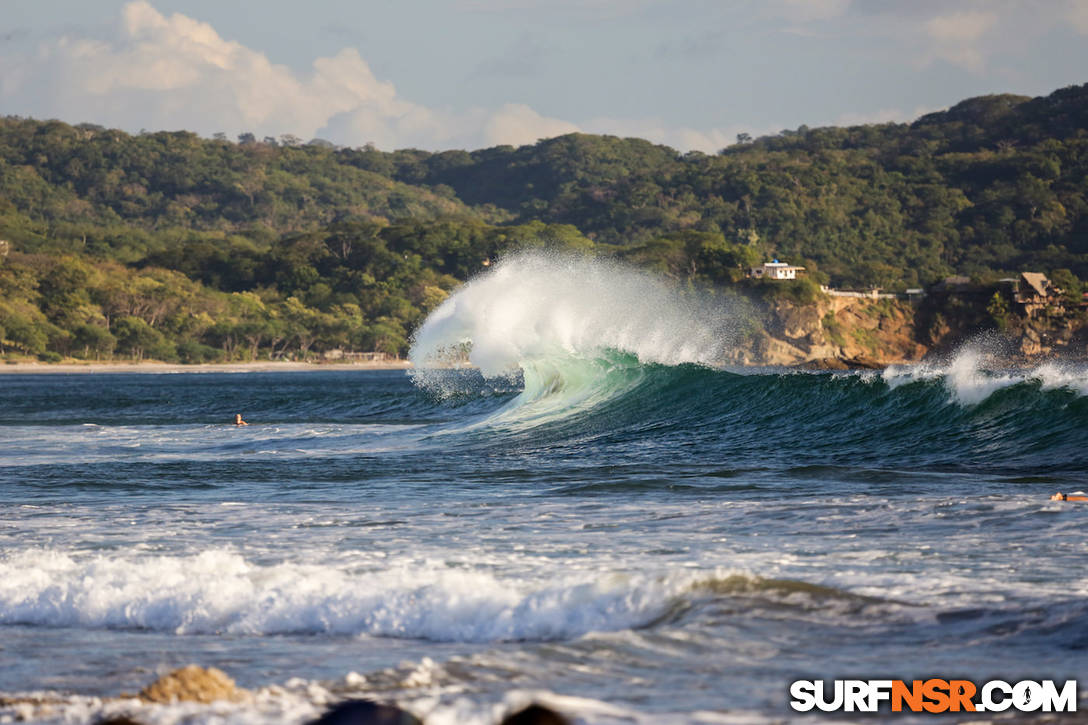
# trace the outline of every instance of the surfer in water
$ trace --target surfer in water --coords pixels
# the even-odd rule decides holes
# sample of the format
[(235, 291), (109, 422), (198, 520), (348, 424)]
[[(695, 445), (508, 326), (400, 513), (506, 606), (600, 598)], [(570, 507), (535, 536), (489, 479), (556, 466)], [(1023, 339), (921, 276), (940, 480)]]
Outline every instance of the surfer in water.
[(1058, 492), (1050, 497), (1050, 500), (1059, 501), (1088, 501), (1088, 496), (1084, 495), (1065, 494), (1065, 493)]
[(245, 421), (244, 421), (240, 413), (236, 413), (234, 419), (234, 425), (239, 426), (245, 426), (250, 425)]

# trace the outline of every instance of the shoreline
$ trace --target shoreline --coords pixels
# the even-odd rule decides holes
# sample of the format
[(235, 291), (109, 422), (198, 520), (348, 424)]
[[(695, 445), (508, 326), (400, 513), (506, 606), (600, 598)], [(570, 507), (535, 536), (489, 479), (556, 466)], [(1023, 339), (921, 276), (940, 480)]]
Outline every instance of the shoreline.
[[(355, 371), (413, 370), (413, 364), (407, 359), (377, 362), (348, 362), (252, 361), (248, 362), (183, 364), (154, 361), (72, 361), (57, 363), (29, 361), (0, 364), (0, 377), (6, 374), (152, 374)], [(817, 358), (787, 364), (757, 363), (742, 361), (725, 361), (709, 366), (716, 369), (745, 368), (779, 368), (789, 370), (820, 372), (882, 370), (892, 366), (912, 366), (925, 364), (933, 360), (904, 359), (880, 360), (864, 356)], [(1088, 359), (1080, 357), (1043, 356), (1034, 358), (1013, 356), (997, 359), (998, 367), (1025, 369), (1032, 368), (1047, 362), (1088, 363)], [(471, 368), (471, 364), (442, 364), (438, 367)]]
[(75, 362), (56, 363), (34, 362), (21, 362), (9, 364), (0, 364), (0, 374), (94, 374), (137, 373), (145, 374), (202, 373), (287, 372), (370, 370), (407, 370), (413, 367), (409, 360), (397, 360), (385, 362), (327, 363), (259, 361), (251, 362), (182, 364), (147, 361), (133, 362), (116, 361), (79, 363)]

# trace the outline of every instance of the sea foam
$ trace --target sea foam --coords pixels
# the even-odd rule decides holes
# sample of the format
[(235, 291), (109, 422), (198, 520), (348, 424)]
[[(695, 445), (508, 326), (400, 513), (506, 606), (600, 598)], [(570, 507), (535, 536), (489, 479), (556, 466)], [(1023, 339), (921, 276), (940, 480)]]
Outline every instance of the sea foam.
[(246, 635), (301, 633), (384, 636), (449, 641), (548, 640), (575, 637), (591, 631), (612, 631), (641, 626), (661, 616), (678, 596), (693, 586), (691, 574), (668, 577), (612, 575), (545, 582), (501, 579), (485, 571), (468, 571), (439, 564), (363, 571), (331, 565), (257, 564), (232, 551), (212, 550), (189, 556), (80, 556), (52, 550), (28, 550), (0, 559), (0, 623), (44, 626), (152, 630), (183, 634), (228, 633)]

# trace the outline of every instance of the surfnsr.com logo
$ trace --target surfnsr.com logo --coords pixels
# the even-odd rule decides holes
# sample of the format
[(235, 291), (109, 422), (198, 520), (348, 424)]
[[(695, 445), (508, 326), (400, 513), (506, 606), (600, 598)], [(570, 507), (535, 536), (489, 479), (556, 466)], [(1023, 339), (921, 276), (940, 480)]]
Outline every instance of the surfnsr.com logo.
[(933, 713), (954, 712), (1001, 712), (1012, 709), (1022, 712), (1075, 712), (1077, 708), (1077, 682), (1069, 679), (1060, 685), (1051, 680), (1008, 682), (993, 679), (979, 686), (968, 680), (932, 679), (907, 681), (900, 680), (797, 680), (790, 685), (791, 706), (794, 711), (807, 712), (815, 709), (826, 712), (877, 712), (888, 706), (891, 712)]

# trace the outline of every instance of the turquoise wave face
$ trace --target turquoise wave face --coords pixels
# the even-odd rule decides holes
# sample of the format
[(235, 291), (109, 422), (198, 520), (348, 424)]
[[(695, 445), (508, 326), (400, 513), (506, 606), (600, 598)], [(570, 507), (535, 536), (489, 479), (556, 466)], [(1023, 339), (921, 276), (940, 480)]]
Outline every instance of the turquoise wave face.
[[(766, 370), (722, 370), (694, 364), (642, 364), (631, 352), (607, 351), (596, 357), (553, 356), (525, 361), (522, 369), (508, 377), (487, 379), (474, 369), (427, 371), (427, 387), (406, 385), (402, 373), (320, 373), (322, 385), (293, 374), (263, 375), (260, 384), (240, 386), (237, 375), (201, 375), (201, 385), (178, 386), (175, 376), (100, 376), (69, 385), (43, 386), (33, 377), (6, 376), (0, 417), (11, 453), (1, 464), (10, 466), (33, 461), (62, 465), (86, 444), (82, 461), (149, 461), (183, 467), (186, 460), (208, 460), (245, 453), (257, 469), (267, 457), (273, 478), (276, 457), (308, 457), (336, 469), (350, 464), (350, 456), (404, 455), (444, 445), (475, 449), (482, 453), (577, 456), (608, 451), (609, 461), (632, 466), (657, 465), (654, 456), (694, 456), (726, 468), (851, 466), (991, 471), (1028, 477), (1058, 471), (1079, 471), (1088, 466), (1085, 426), (1088, 421), (1088, 372), (1082, 367), (1044, 367), (1021, 371), (954, 370), (952, 366), (841, 374)], [(237, 411), (256, 424), (243, 437), (220, 432)]]
[[(1075, 469), (1088, 463), (1083, 443), (1088, 404), (1084, 391), (1088, 371), (1074, 368), (995, 372), (975, 370), (968, 390), (960, 373), (946, 370), (846, 373), (809, 373), (767, 370), (730, 371), (691, 364), (672, 366), (640, 363), (631, 353), (609, 351), (596, 358), (547, 358), (525, 362), (521, 392), (493, 410), (469, 416), (449, 429), (479, 443), (473, 435), (485, 430), (487, 445), (500, 440), (532, 446), (608, 446), (623, 451), (619, 458), (637, 460), (648, 450), (706, 451), (743, 465), (854, 465), (1016, 471), (1024, 474)], [(446, 391), (479, 389), (486, 384), (476, 371), (459, 371), (445, 376)]]

